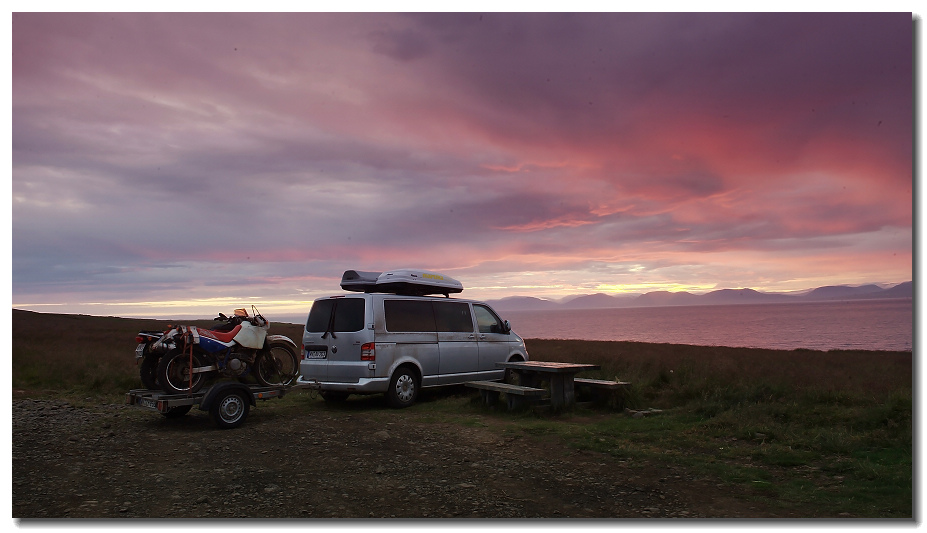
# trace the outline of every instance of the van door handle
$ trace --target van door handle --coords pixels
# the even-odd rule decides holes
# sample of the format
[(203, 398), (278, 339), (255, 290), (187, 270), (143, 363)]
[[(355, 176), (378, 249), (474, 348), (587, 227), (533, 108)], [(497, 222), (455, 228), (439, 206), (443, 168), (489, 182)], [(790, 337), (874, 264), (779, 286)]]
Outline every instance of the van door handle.
[(486, 338), (486, 335), (485, 334), (481, 334), (479, 337), (481, 340)]
[(475, 339), (475, 335), (473, 334), (471, 334), (467, 337), (470, 339)]

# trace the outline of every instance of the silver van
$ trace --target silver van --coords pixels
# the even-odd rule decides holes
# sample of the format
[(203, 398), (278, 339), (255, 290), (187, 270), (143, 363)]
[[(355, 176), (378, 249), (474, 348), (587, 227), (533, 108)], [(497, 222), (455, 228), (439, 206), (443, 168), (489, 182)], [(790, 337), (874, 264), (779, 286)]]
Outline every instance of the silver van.
[[(347, 271), (341, 287), (364, 294), (348, 294), (317, 299), (312, 305), (303, 335), (303, 350), (298, 383), (316, 385), (326, 401), (341, 401), (351, 394), (385, 393), (389, 404), (394, 407), (406, 407), (414, 403), (421, 388), (457, 384), (475, 380), (502, 380), (505, 371), (496, 367), (496, 362), (529, 360), (524, 342), (490, 306), (482, 302), (448, 297), (446, 289), (448, 277), (422, 271), (394, 271), (386, 273), (359, 273), (387, 280), (388, 284), (374, 282), (366, 286), (348, 278), (358, 274), (354, 271)], [(411, 280), (409, 272), (417, 275), (409, 285), (398, 280), (404, 275)], [(443, 292), (445, 296), (421, 296), (428, 291)], [(443, 282), (430, 288), (436, 276)]]

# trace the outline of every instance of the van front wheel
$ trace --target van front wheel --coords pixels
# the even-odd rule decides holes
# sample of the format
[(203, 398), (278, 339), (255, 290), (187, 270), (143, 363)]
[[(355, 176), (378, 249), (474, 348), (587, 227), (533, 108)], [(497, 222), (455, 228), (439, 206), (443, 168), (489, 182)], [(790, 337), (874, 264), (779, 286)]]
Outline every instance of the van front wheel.
[(387, 393), (387, 398), (389, 405), (395, 408), (404, 408), (413, 404), (417, 398), (419, 386), (417, 374), (413, 370), (408, 367), (400, 367), (392, 376)]

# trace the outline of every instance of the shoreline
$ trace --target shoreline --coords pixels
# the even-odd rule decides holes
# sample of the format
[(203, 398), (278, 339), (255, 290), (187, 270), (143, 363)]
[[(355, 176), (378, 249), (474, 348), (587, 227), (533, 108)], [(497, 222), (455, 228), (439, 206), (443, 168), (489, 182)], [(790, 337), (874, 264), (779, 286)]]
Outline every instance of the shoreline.
[[(560, 337), (556, 336), (544, 337), (529, 335), (523, 335), (518, 332), (518, 324), (515, 324), (515, 331), (526, 341), (596, 343), (609, 343), (708, 348), (724, 348), (728, 349), (769, 351), (786, 353), (795, 352), (815, 352), (819, 353), (842, 352), (862, 352), (878, 354), (887, 353), (913, 354), (914, 348), (898, 350), (852, 347), (819, 348), (809, 347), (792, 347), (740, 346), (732, 344), (715, 344), (628, 339), (599, 339)], [(58, 319), (70, 321), (82, 319), (93, 320), (109, 320), (120, 321), (130, 330), (158, 329), (170, 324), (186, 322), (197, 324), (202, 327), (211, 325), (213, 321), (207, 318), (145, 318), (59, 313), (49, 313), (13, 308), (12, 313), (14, 320), (17, 315), (23, 317), (34, 315), (52, 320)], [(301, 340), (303, 324), (297, 323), (271, 320), (271, 332), (287, 335), (298, 344)], [(138, 323), (134, 326), (128, 326), (132, 323)]]

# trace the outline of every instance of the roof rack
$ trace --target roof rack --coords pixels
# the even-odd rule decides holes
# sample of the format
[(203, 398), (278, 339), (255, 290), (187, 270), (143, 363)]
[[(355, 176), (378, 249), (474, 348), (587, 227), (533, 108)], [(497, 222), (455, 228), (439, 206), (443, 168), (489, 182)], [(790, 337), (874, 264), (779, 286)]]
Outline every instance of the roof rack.
[(464, 289), (459, 281), (444, 275), (422, 270), (400, 269), (384, 272), (371, 272), (348, 270), (344, 272), (341, 283), (342, 288), (349, 291), (371, 293), (385, 293), (420, 296), (435, 294), (441, 294), (448, 296), (453, 293), (460, 293)]

